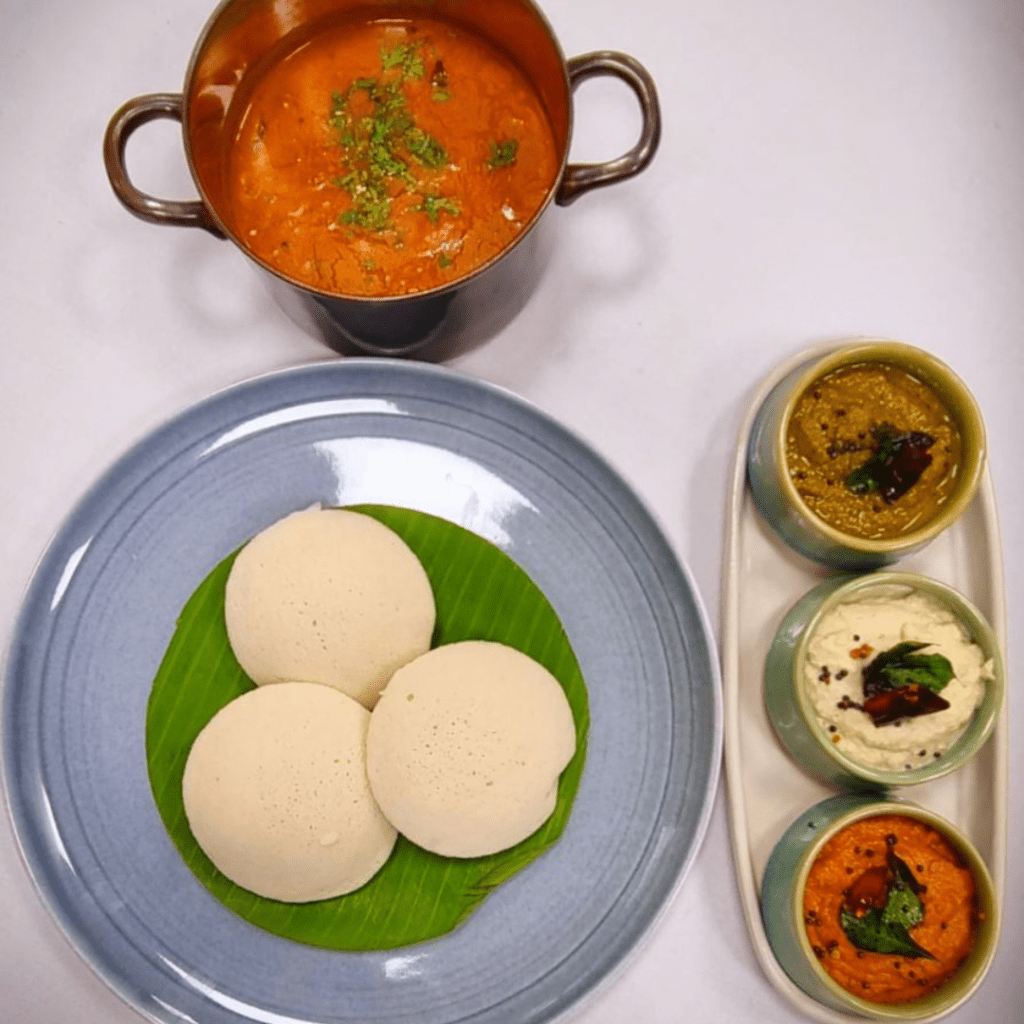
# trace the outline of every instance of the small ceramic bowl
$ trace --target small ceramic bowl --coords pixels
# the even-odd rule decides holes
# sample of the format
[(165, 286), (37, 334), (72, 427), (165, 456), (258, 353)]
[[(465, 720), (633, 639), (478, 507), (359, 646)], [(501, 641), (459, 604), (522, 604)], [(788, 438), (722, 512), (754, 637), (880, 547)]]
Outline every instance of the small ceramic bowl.
[[(893, 341), (865, 339), (847, 343), (818, 355), (799, 365), (773, 388), (756, 414), (748, 446), (748, 478), (753, 500), (764, 518), (792, 548), (811, 560), (840, 569), (870, 569), (889, 564), (929, 543), (963, 513), (977, 491), (986, 462), (985, 425), (973, 396), (948, 366), (921, 349)], [(814, 383), (835, 370), (867, 363), (877, 363), (903, 370), (930, 388), (945, 406), (960, 433), (961, 457), (954, 485), (936, 515), (898, 535), (887, 539), (870, 539), (843, 532), (818, 517), (801, 497), (787, 467), (787, 429), (797, 403)]]
[[(830, 578), (809, 591), (786, 614), (776, 632), (766, 658), (764, 673), (766, 710), (776, 733), (792, 758), (810, 774), (832, 786), (842, 789), (878, 790), (921, 783), (953, 771), (974, 756), (990, 736), (1004, 700), (1004, 669), (999, 643), (992, 628), (972, 604), (952, 588), (919, 574), (887, 570), (864, 575)], [(808, 686), (821, 683), (814, 669), (815, 681), (809, 684), (804, 677), (810, 643), (824, 620), (840, 606), (867, 600), (895, 600), (914, 593), (926, 596), (952, 612), (969, 637), (981, 650), (982, 660), (992, 669), (983, 697), (962, 734), (948, 746), (940, 743), (940, 756), (936, 759), (932, 748), (920, 749), (925, 740), (914, 739), (913, 723), (930, 719), (929, 726), (938, 721), (932, 715), (901, 720), (902, 733), (894, 722), (879, 727), (894, 737), (910, 736), (905, 754), (912, 767), (873, 767), (856, 759), (854, 745), (847, 754), (840, 736), (841, 725), (831, 730), (816, 712)], [(868, 736), (875, 735), (869, 716), (861, 711)], [(848, 686), (837, 678), (826, 685), (845, 690)], [(851, 632), (850, 642), (854, 648), (860, 643)]]
[[(977, 850), (955, 827), (936, 814), (913, 804), (864, 794), (844, 794), (820, 802), (795, 820), (776, 845), (767, 864), (761, 891), (761, 911), (768, 941), (778, 962), (793, 982), (813, 999), (830, 1008), (872, 1020), (895, 1021), (936, 1020), (963, 1004), (980, 985), (993, 959), (999, 936), (999, 907), (991, 875)], [(970, 869), (976, 886), (974, 943), (964, 962), (940, 986), (916, 1000), (898, 1003), (878, 1003), (853, 995), (832, 979), (822, 966), (805, 928), (804, 892), (811, 869), (828, 840), (853, 823), (880, 814), (900, 814), (936, 829), (954, 848), (962, 865)], [(893, 848), (898, 854), (899, 842)]]

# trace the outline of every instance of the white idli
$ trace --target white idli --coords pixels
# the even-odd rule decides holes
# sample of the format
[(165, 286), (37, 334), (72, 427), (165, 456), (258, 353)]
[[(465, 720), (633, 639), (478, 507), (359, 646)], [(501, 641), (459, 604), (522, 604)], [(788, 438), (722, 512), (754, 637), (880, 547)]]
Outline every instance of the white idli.
[(436, 615), (433, 593), (425, 571), (415, 554), (396, 533), (370, 516), (347, 510), (316, 507), (288, 515), (258, 534), (239, 553), (228, 577), (225, 596), (226, 625), (230, 644), (243, 670), (259, 685), (296, 679), (335, 687), (370, 708), (394, 671), (429, 648)]
[(556, 808), (558, 777), (574, 754), (576, 741), (573, 717), (566, 695), (555, 677), (536, 661), (511, 647), (488, 641), (467, 641), (434, 648), (395, 673), (372, 714), (367, 739), (367, 768), (372, 791), (385, 816), (407, 839), (428, 850), (451, 857), (478, 857), (511, 847), (537, 830)]
[(247, 692), (222, 708), (201, 731), (189, 752), (182, 780), (185, 814), (196, 841), (217, 868), (234, 883), (258, 895), (287, 902), (310, 902), (349, 893), (365, 884), (386, 862), (397, 836), (372, 797), (365, 771), (365, 738), (370, 713), (359, 703), (331, 688), (314, 683), (288, 682)]

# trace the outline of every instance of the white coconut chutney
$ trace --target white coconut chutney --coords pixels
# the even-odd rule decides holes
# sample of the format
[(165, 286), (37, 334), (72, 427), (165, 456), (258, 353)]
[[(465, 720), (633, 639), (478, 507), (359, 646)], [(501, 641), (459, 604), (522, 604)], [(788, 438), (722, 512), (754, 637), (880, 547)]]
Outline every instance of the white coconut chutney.
[[(871, 595), (837, 605), (822, 617), (808, 643), (803, 679), (805, 691), (823, 734), (848, 758), (865, 767), (889, 771), (910, 770), (940, 758), (966, 728), (983, 697), (994, 670), (950, 607), (924, 592), (912, 591), (901, 594)], [(950, 707), (940, 711), (876, 726), (870, 716), (858, 706), (864, 701), (863, 672), (874, 656), (904, 641), (927, 642), (920, 654), (941, 654), (950, 661), (954, 676), (939, 692)]]

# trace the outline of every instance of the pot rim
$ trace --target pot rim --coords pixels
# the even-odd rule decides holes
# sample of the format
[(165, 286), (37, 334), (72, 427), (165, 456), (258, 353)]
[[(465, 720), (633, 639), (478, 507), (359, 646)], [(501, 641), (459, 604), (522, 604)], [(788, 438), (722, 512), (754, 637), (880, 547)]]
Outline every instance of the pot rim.
[[(844, 772), (864, 782), (883, 788), (911, 786), (942, 777), (960, 768), (974, 757), (990, 736), (1001, 712), (1005, 694), (1005, 672), (1001, 649), (994, 630), (977, 607), (951, 586), (921, 574), (905, 571), (882, 570), (852, 577), (825, 596), (803, 629), (793, 656), (791, 679), (796, 706), (806, 728), (819, 748)], [(986, 683), (985, 694), (962, 732), (940, 760), (909, 769), (883, 769), (870, 767), (851, 758), (825, 737), (804, 685), (803, 672), (808, 646), (823, 617), (839, 605), (847, 602), (860, 592), (884, 587), (906, 588), (912, 592), (925, 592), (949, 607), (975, 643), (981, 647), (986, 659), (993, 661), (993, 678)]]
[[(817, 532), (834, 545), (860, 554), (897, 556), (915, 549), (941, 533), (961, 516), (977, 492), (987, 461), (987, 448), (984, 422), (977, 401), (960, 377), (944, 362), (925, 350), (894, 339), (865, 337), (855, 339), (816, 359), (796, 377), (779, 416), (773, 441), (776, 480), (786, 500)], [(822, 520), (805, 504), (788, 472), (786, 452), (786, 438), (789, 421), (799, 399), (814, 381), (839, 368), (870, 362), (893, 364), (916, 376), (923, 377), (926, 384), (937, 392), (956, 422), (964, 442), (961, 469), (966, 469), (957, 489), (941, 511), (921, 527), (894, 538), (878, 539), (861, 538), (841, 531)]]

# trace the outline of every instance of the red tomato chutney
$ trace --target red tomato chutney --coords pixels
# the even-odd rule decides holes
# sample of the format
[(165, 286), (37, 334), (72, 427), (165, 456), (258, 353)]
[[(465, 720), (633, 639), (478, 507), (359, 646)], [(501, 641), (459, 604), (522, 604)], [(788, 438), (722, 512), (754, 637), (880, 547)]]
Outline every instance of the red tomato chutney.
[(448, 22), (418, 16), (407, 20), (340, 21), (308, 38), (253, 78), (241, 97), (228, 170), (228, 222), (237, 237), (255, 256), (286, 277), (326, 293), (362, 296), (404, 295), (457, 281), (508, 247), (542, 205), (560, 167), (553, 133), (538, 94), (511, 58), (477, 33)]
[(931, 825), (902, 814), (881, 814), (852, 823), (827, 841), (809, 871), (803, 899), (804, 924), (811, 947), (823, 969), (842, 987), (864, 1000), (884, 1004), (910, 1002), (934, 990), (959, 968), (972, 949), (980, 912), (977, 905), (975, 878), (950, 842)]

